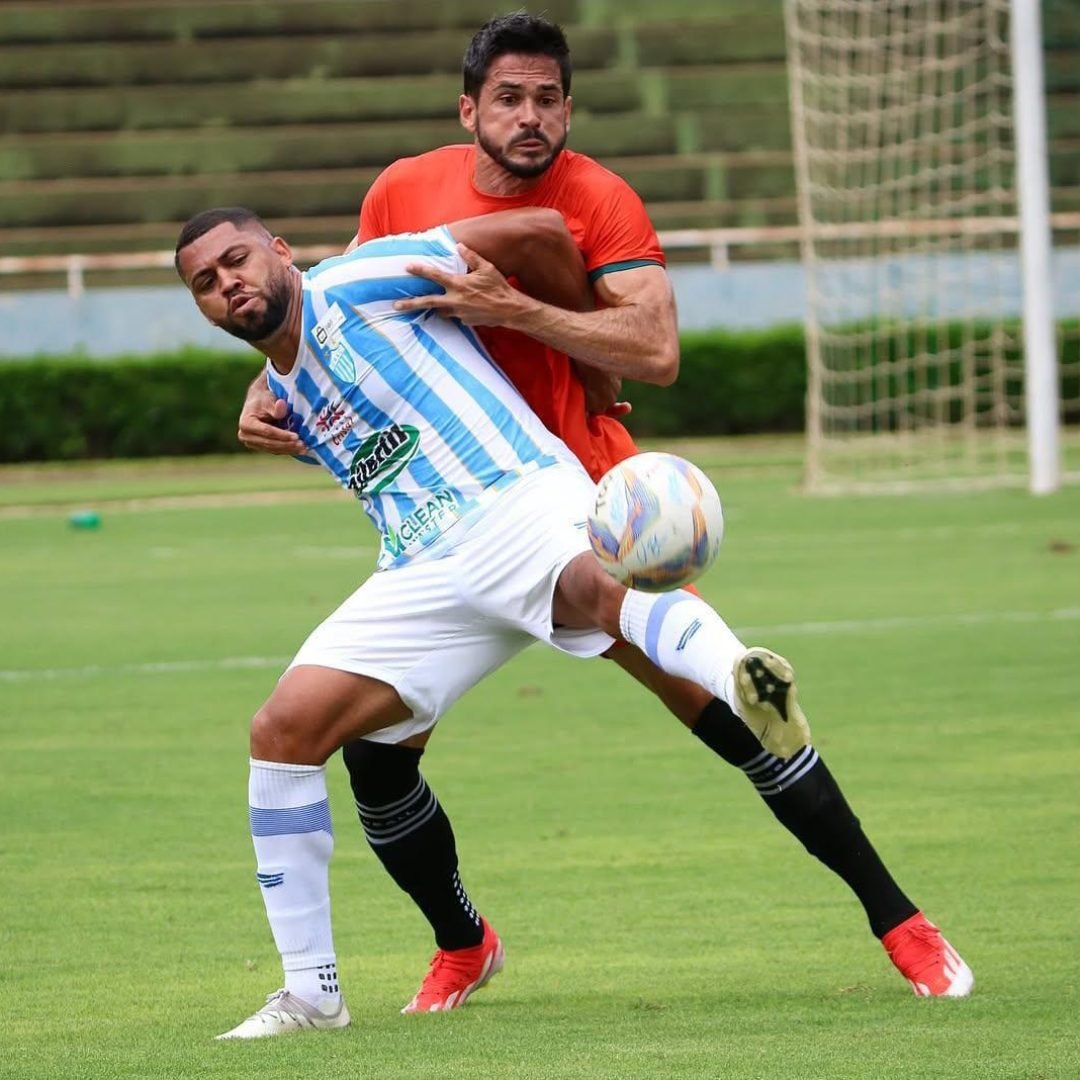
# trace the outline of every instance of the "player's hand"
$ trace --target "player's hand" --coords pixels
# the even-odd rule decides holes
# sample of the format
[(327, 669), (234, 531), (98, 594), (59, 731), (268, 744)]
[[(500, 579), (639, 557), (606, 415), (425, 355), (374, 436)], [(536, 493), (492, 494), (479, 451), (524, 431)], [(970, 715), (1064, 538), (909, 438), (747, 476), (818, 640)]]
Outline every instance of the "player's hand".
[(442, 286), (446, 292), (399, 300), (394, 303), (395, 311), (406, 312), (431, 309), (442, 317), (458, 319), (466, 325), (501, 326), (516, 313), (520, 312), (526, 300), (523, 294), (513, 287), (493, 264), (465, 245), (457, 244), (458, 250), (470, 270), (465, 274), (453, 274), (430, 264), (412, 264), (406, 267), (407, 272)]
[(616, 374), (574, 361), (575, 372), (584, 389), (586, 413), (592, 416), (608, 416), (617, 419), (630, 413), (632, 408), (629, 402), (618, 400), (622, 390), (622, 377)]
[(288, 415), (288, 407), (286, 402), (275, 397), (268, 387), (253, 385), (249, 390), (239, 420), (238, 439), (247, 449), (279, 455), (295, 455), (303, 452), (303, 444), (295, 433), (282, 426)]

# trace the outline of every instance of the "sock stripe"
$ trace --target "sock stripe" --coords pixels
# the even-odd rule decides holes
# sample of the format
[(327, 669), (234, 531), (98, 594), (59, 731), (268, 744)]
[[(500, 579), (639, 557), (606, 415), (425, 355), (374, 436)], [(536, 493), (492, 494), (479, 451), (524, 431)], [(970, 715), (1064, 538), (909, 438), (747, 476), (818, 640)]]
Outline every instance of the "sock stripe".
[(250, 828), (253, 836), (273, 836), (309, 833), (324, 831), (333, 836), (328, 798), (315, 803), (298, 807), (275, 809), (249, 807)]
[(780, 772), (791, 765), (801, 763), (805, 758), (814, 753), (813, 747), (808, 745), (789, 758), (781, 758), (766, 751), (764, 755), (759, 755), (742, 767), (743, 771), (752, 779), (759, 774)]
[(782, 760), (777, 757), (768, 751), (764, 750), (758, 754), (740, 767), (745, 774), (752, 779), (754, 775), (774, 767), (776, 763)]
[(774, 758), (776, 771), (758, 778), (750, 777), (751, 781), (758, 792), (764, 797), (777, 795), (796, 784), (812, 770), (819, 760), (817, 752), (812, 746), (808, 746), (790, 759)]
[(658, 643), (662, 627), (666, 617), (671, 608), (678, 603), (685, 602), (694, 598), (681, 590), (666, 594), (656, 601), (649, 612), (646, 625), (644, 650), (651, 660), (659, 666)]
[(388, 808), (373, 809), (356, 802), (359, 818), (369, 843), (373, 846), (387, 845), (403, 839), (428, 823), (439, 810), (438, 800), (422, 778), (419, 785), (406, 800), (399, 800)]

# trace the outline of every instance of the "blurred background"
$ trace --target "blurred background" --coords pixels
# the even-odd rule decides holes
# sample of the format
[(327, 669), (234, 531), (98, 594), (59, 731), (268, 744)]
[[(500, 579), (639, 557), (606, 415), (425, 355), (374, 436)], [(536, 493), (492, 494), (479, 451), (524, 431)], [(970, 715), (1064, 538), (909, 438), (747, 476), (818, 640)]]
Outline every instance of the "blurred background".
[[(781, 0), (552, 0), (535, 6), (566, 29), (575, 66), (572, 148), (594, 156), (628, 180), (644, 199), (668, 253), (686, 339), (683, 380), (669, 392), (633, 386), (631, 427), (640, 437), (803, 431), (809, 425), (808, 486), (853, 482), (870, 435), (918, 434), (914, 464), (888, 456), (881, 476), (906, 482), (941, 475), (1025, 479), (1024, 386), (1008, 3), (937, 0), (869, 5), (803, 0)], [(254, 371), (247, 349), (195, 317), (170, 265), (177, 229), (190, 214), (212, 205), (250, 205), (295, 243), (309, 263), (341, 247), (352, 236), (363, 194), (381, 168), (396, 158), (466, 138), (457, 121), (461, 55), (473, 31), (494, 12), (489, 0), (164, 0), (152, 4), (113, 0), (0, 1), (0, 361), (23, 431), (0, 435), (0, 461), (234, 450), (229, 407), (194, 440), (164, 423), (146, 440), (101, 417), (87, 380), (111, 379), (114, 400), (126, 376), (88, 366), (87, 361), (157, 357), (155, 380), (182, 396), (182, 384), (207, 376), (204, 361), (227, 353)], [(1049, 209), (1058, 252), (1041, 285), (1058, 323), (1059, 401), (1050, 406), (1068, 423), (1080, 419), (1080, 246), (1080, 5), (1071, 0), (1042, 3)], [(79, 380), (53, 375), (43, 356), (81, 363)], [(967, 466), (943, 443), (967, 427)], [(130, 389), (137, 415), (160, 414), (144, 390)], [(809, 367), (803, 323), (840, 332), (810, 341)], [(858, 334), (886, 323), (895, 329), (868, 346)], [(215, 398), (223, 402), (245, 381), (239, 370)], [(826, 229), (836, 224), (857, 229), (830, 243)], [(56, 418), (69, 415), (72, 427), (57, 437)]]
[(343, 769), (329, 766), (338, 841), (332, 878), (338, 953), (355, 1025), (351, 1032), (245, 1047), (210, 1039), (272, 989), (279, 965), (253, 889), (245, 794), (247, 723), (303, 637), (371, 570), (378, 538), (351, 498), (317, 469), (241, 450), (236, 417), (262, 358), (204, 323), (171, 267), (177, 231), (187, 216), (212, 205), (248, 204), (313, 260), (349, 242), (367, 186), (394, 158), (465, 139), (456, 119), (463, 48), (498, 7), (489, 0), (0, 0), (0, 760), (0, 868), (5, 999), (0, 1078), (189, 1078), (515, 1077), (519, 1080), (806, 1077), (842, 1080), (1080, 1077), (1077, 656), (1080, 580), (1080, 468), (1080, 0), (551, 0), (526, 6), (563, 24), (574, 55), (572, 148), (596, 156), (640, 192), (665, 245), (681, 314), (682, 371), (671, 388), (625, 384), (641, 446), (684, 454), (709, 472), (725, 502), (725, 545), (700, 588), (744, 639), (780, 648), (796, 664), (815, 739), (885, 861), (977, 972), (976, 994), (962, 1002), (920, 1002), (896, 974), (846, 889), (786, 836), (737, 772), (723, 767), (616, 670), (533, 648), (468, 694), (426, 756), (424, 770), (453, 818), (471, 894), (504, 934), (512, 962), (496, 984), (446, 1023), (406, 1024), (398, 1014), (430, 956), (428, 932), (363, 845)]

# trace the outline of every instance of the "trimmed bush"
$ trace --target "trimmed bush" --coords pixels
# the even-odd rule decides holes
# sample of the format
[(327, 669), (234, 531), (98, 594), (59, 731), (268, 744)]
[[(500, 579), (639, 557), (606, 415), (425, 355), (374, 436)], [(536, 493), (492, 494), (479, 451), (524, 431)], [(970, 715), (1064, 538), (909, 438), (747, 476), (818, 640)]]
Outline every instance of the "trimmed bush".
[[(262, 368), (258, 355), (193, 349), (166, 355), (108, 361), (76, 357), (0, 362), (2, 398), (9, 423), (0, 429), (0, 462), (190, 455), (241, 451), (236, 435), (238, 414), (248, 386)], [(755, 332), (704, 332), (683, 335), (681, 373), (675, 385), (664, 388), (628, 382), (624, 394), (635, 406), (626, 423), (636, 437), (675, 437), (800, 431), (803, 427), (806, 373), (802, 327), (788, 326)], [(1069, 336), (1064, 359), (1069, 373), (1061, 390), (1066, 401), (1080, 400), (1080, 336)], [(1065, 419), (1080, 422), (1080, 412), (1073, 406)], [(950, 341), (960, 331), (950, 328)]]
[[(122, 357), (112, 361), (75, 357), (1, 362), (5, 413), (15, 421), (0, 429), (0, 462), (188, 455), (240, 451), (236, 436), (238, 412), (248, 386), (260, 369), (258, 356), (191, 349), (179, 353), (143, 358)], [(801, 426), (805, 379), (801, 330), (787, 329), (755, 334), (697, 334), (685, 336), (680, 380), (670, 389), (628, 383), (627, 396), (635, 403), (630, 426), (637, 435), (667, 435), (796, 430)]]
[(82, 358), (52, 358), (0, 363), (3, 382), (3, 399), (8, 422), (0, 431), (0, 462), (144, 457), (237, 451), (236, 430), (240, 402), (261, 365), (256, 355), (189, 350), (166, 356), (105, 361)]
[(635, 383), (626, 385), (626, 396), (634, 406), (626, 425), (636, 437), (653, 436), (667, 437), (797, 431), (803, 429), (806, 374), (803, 330), (798, 326), (783, 326), (755, 332), (731, 332), (713, 331), (684, 334), (681, 339), (681, 363), (678, 381), (668, 388)]

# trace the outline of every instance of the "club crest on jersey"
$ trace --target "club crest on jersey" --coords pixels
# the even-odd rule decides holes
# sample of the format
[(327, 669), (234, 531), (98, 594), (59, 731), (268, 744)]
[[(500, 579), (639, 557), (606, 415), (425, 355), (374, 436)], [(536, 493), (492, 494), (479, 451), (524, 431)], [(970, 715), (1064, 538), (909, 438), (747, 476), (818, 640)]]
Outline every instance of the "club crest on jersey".
[(419, 447), (419, 431), (413, 426), (395, 424), (372, 434), (359, 446), (354, 455), (350, 469), (348, 485), (357, 495), (377, 493), (390, 484), (409, 462)]
[(356, 368), (352, 357), (341, 335), (341, 328), (345, 322), (345, 316), (338, 303), (334, 302), (313, 327), (312, 334), (318, 347), (328, 354), (328, 367), (335, 376), (343, 381), (352, 382), (356, 376)]

